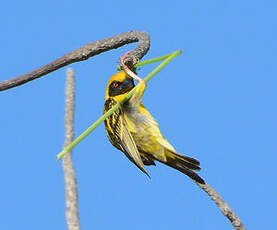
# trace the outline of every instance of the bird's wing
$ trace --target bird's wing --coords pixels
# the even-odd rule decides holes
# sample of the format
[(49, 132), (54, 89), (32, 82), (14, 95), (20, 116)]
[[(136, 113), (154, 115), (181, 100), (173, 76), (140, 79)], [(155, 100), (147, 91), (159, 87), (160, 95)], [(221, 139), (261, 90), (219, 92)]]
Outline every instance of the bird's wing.
[(145, 168), (142, 160), (135, 143), (132, 136), (131, 135), (129, 129), (127, 128), (128, 126), (124, 115), (119, 117), (121, 118), (120, 119), (121, 125), (119, 125), (120, 129), (119, 133), (121, 142), (119, 143), (123, 151), (128, 158), (142, 171), (147, 175), (149, 176)]
[[(130, 160), (142, 171), (149, 176), (147, 172), (144, 167), (144, 165), (133, 138), (130, 133), (130, 130), (134, 130), (133, 124), (128, 120), (128, 118), (121, 109), (116, 110), (110, 117), (105, 120), (105, 123), (107, 135), (110, 141), (113, 145), (124, 153), (128, 158)], [(104, 113), (117, 103), (114, 99), (108, 99), (105, 103), (104, 109)]]

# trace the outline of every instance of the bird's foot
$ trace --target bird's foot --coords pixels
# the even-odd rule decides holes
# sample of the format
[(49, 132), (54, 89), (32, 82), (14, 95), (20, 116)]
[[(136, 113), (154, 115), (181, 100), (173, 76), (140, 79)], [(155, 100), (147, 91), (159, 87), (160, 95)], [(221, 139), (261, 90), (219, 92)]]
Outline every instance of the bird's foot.
[[(130, 69), (138, 62), (137, 58), (131, 55), (132, 51), (127, 51), (124, 55), (120, 57), (120, 63), (123, 70), (126, 73), (131, 77), (136, 80), (136, 81), (141, 82), (144, 80), (138, 77), (139, 76)], [(126, 63), (126, 59), (132, 59), (130, 60), (132, 61), (128, 60)]]

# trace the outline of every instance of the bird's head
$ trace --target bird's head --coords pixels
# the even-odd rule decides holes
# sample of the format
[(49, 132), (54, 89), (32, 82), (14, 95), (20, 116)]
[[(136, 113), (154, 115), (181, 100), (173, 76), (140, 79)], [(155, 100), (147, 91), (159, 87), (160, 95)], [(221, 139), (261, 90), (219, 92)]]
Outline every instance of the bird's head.
[(133, 78), (132, 78), (123, 71), (120, 71), (112, 76), (108, 82), (106, 89), (106, 91), (105, 100), (106, 100), (111, 97), (115, 98), (116, 100), (117, 101), (124, 97), (130, 90), (134, 88), (135, 85), (134, 84)]

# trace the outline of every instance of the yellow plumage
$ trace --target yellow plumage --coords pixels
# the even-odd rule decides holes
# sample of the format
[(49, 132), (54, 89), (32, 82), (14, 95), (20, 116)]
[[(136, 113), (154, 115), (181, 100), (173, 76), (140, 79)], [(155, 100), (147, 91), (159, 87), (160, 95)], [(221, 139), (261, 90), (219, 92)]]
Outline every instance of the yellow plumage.
[[(175, 151), (168, 141), (163, 138), (157, 123), (148, 111), (142, 104), (141, 100), (146, 86), (145, 81), (140, 81), (137, 89), (133, 96), (126, 102), (105, 121), (106, 131), (110, 141), (114, 146), (120, 150), (139, 168), (148, 175), (144, 165), (155, 165), (154, 161), (157, 160), (184, 173), (197, 182), (203, 184), (206, 182), (192, 170), (200, 170), (200, 163), (196, 159), (181, 155)], [(128, 92), (135, 86), (132, 78), (123, 71), (121, 71), (112, 76), (108, 83), (106, 90), (104, 113), (108, 110), (120, 100), (125, 97)]]

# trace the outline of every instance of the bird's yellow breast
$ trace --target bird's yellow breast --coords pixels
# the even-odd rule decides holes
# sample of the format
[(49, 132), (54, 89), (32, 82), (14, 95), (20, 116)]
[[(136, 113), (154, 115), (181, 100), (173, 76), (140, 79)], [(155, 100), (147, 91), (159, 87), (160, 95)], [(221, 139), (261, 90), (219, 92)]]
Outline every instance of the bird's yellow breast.
[(165, 159), (164, 151), (164, 147), (166, 146), (173, 149), (173, 148), (163, 137), (161, 133), (157, 123), (146, 108), (142, 104), (138, 107), (136, 107), (131, 104), (126, 103), (123, 107), (123, 113), (128, 126), (137, 146), (140, 151), (146, 152), (153, 155), (157, 158), (163, 160)]

